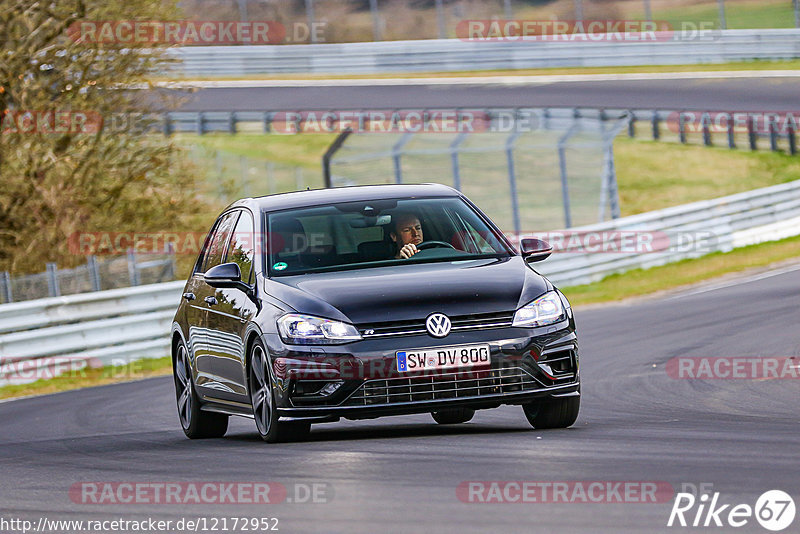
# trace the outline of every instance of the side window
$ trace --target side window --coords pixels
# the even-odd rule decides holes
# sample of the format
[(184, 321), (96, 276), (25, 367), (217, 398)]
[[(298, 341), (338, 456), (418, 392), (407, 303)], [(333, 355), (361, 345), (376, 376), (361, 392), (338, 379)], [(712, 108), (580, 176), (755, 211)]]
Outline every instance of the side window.
[(252, 279), (252, 267), (255, 248), (255, 239), (253, 219), (248, 212), (243, 212), (233, 232), (225, 259), (225, 262), (234, 262), (239, 265), (243, 282), (250, 284)]
[(209, 269), (221, 263), (226, 244), (239, 212), (232, 212), (223, 216), (216, 228), (214, 233), (205, 252), (202, 264), (199, 272), (204, 273)]

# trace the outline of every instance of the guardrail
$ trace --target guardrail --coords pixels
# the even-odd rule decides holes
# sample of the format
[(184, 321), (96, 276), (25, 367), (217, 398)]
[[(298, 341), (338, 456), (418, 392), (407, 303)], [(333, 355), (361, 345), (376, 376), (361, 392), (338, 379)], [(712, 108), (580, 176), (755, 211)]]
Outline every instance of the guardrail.
[[(117, 364), (144, 358), (155, 358), (169, 355), (169, 330), (185, 281), (171, 282), (0, 305), (0, 385), (33, 381), (40, 377), (51, 376), (66, 365), (73, 368), (78, 364), (91, 366)], [(29, 363), (21, 367), (22, 362)]]
[(776, 29), (772, 30), (716, 30), (699, 34), (676, 32), (668, 41), (613, 42), (575, 39), (571, 41), (466, 41), (454, 39), (306, 45), (181, 47), (172, 49), (172, 54), (183, 62), (172, 71), (185, 76), (228, 76), (283, 73), (357, 73), (462, 71), (535, 68), (697, 64), (753, 60), (784, 60), (800, 57), (800, 29)]
[[(0, 385), (6, 384), (18, 363), (24, 360), (46, 368), (67, 360), (106, 364), (168, 355), (170, 322), (179, 301), (184, 281), (0, 305)], [(592, 253), (582, 252), (557, 253), (536, 267), (560, 287), (589, 283), (613, 274), (636, 268), (647, 268), (719, 251), (728, 251), (738, 247), (792, 236), (800, 234), (800, 180), (707, 201), (697, 202), (573, 229), (569, 232), (583, 235), (625, 231), (704, 236), (703, 246), (675, 247), (649, 253), (631, 252)]]

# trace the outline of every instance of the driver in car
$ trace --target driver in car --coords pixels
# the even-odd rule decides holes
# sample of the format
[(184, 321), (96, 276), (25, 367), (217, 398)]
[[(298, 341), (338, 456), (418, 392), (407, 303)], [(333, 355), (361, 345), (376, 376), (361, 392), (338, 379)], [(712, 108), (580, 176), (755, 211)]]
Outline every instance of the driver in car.
[(418, 217), (412, 213), (400, 213), (394, 217), (394, 229), (390, 234), (391, 239), (394, 241), (398, 248), (396, 259), (408, 259), (418, 252), (417, 245), (423, 242), (423, 231)]

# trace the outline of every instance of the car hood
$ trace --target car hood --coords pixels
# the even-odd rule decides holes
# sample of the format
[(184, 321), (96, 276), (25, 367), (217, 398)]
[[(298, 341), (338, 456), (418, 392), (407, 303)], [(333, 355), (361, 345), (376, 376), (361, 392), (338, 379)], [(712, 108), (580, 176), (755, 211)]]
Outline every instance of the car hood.
[(552, 288), (551, 284), (527, 265), (521, 257), (515, 256), (510, 258), (428, 263), (279, 277), (268, 280), (265, 289), (270, 295), (282, 301), (298, 312), (361, 324), (389, 321), (417, 320), (437, 311), (452, 316), (480, 313), (493, 313), (513, 311)]

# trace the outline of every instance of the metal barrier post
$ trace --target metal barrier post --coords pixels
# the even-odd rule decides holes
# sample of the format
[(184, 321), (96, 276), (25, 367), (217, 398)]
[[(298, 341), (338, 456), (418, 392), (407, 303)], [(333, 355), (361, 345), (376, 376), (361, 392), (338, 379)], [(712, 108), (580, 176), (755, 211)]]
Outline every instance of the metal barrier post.
[(777, 132), (777, 127), (774, 120), (771, 116), (769, 119), (769, 128), (770, 146), (772, 151), (778, 151)]
[(443, 3), (443, 0), (435, 0), (435, 4), (437, 20), (438, 32), (438, 39), (446, 39), (445, 19)]
[(236, 112), (230, 112), (229, 116), (228, 117), (228, 130), (230, 134), (236, 134), (236, 123), (237, 121), (236, 116)]
[(369, 3), (372, 17), (373, 25), (373, 35), (374, 41), (381, 41), (380, 21), (377, 0), (370, 0)]
[(396, 144), (392, 147), (392, 154), (395, 176), (395, 181), (398, 185), (402, 183), (402, 173), (401, 160), (402, 150), (414, 134), (411, 132), (406, 132)]
[(262, 118), (262, 131), (266, 134), (271, 132), (272, 112), (264, 112)]
[(460, 170), (459, 163), (459, 147), (467, 136), (467, 132), (460, 132), (450, 146), (453, 177), (453, 187), (457, 190), (461, 190)]
[(58, 280), (57, 271), (57, 267), (55, 263), (48, 262), (46, 265), (46, 269), (49, 295), (52, 297), (56, 297), (60, 296), (60, 290)]
[(128, 249), (127, 254), (127, 264), (130, 282), (131, 286), (138, 286), (139, 284), (135, 253), (134, 253), (133, 249)]
[(519, 210), (519, 205), (516, 182), (515, 168), (513, 151), (515, 142), (520, 135), (518, 131), (510, 135), (505, 144), (510, 190), (512, 209), (512, 215), (514, 230), (517, 237), (521, 234), (521, 224)]
[(734, 131), (734, 122), (732, 114), (727, 114), (727, 128), (728, 144), (730, 149), (735, 149), (736, 147)]
[(796, 136), (796, 124), (793, 118), (788, 122), (788, 137), (789, 151), (790, 155), (796, 155), (797, 151)]
[(660, 118), (659, 113), (656, 109), (653, 113), (652, 122), (652, 126), (653, 140), (660, 140), (660, 129), (659, 124)]
[(748, 115), (747, 120), (747, 126), (749, 143), (751, 151), (757, 151), (757, 137), (755, 132), (754, 121), (752, 115)]
[(686, 117), (682, 111), (679, 115), (679, 139), (682, 144), (687, 144), (686, 123)]
[(650, 2), (650, 0), (643, 0), (644, 4), (645, 16), (645, 20), (647, 21), (651, 21), (652, 19), (652, 12)]
[(636, 119), (634, 114), (632, 110), (628, 110), (629, 117), (628, 122), (628, 135), (631, 139), (635, 137), (635, 121)]
[(723, 30), (727, 29), (726, 17), (724, 0), (718, 0), (720, 26)]
[(5, 300), (6, 303), (10, 303), (13, 302), (13, 298), (10, 275), (8, 271), (3, 271), (0, 276), (2, 280)]
[(712, 140), (710, 132), (710, 125), (711, 119), (709, 113), (703, 113), (701, 120), (703, 139), (704, 146), (712, 146)]
[(513, 12), (511, 2), (511, 0), (504, 0), (504, 15), (507, 20), (513, 18)]
[(198, 135), (202, 135), (205, 133), (204, 130), (204, 112), (201, 111), (197, 113), (196, 120), (196, 132)]
[(90, 254), (87, 258), (87, 267), (89, 274), (90, 282), (92, 287), (92, 291), (101, 291), (100, 275), (96, 259), (96, 256)]
[(311, 43), (316, 43), (316, 38), (315, 31), (313, 31), (315, 18), (314, 15), (314, 11), (313, 0), (305, 0), (305, 4), (309, 29)]
[(566, 161), (566, 144), (569, 139), (574, 133), (577, 125), (573, 125), (558, 141), (558, 148), (559, 164), (562, 192), (562, 197), (564, 210), (565, 224), (565, 228), (572, 228), (571, 210)]
[(165, 137), (171, 136), (172, 132), (172, 126), (170, 117), (168, 113), (163, 113), (163, 133)]

